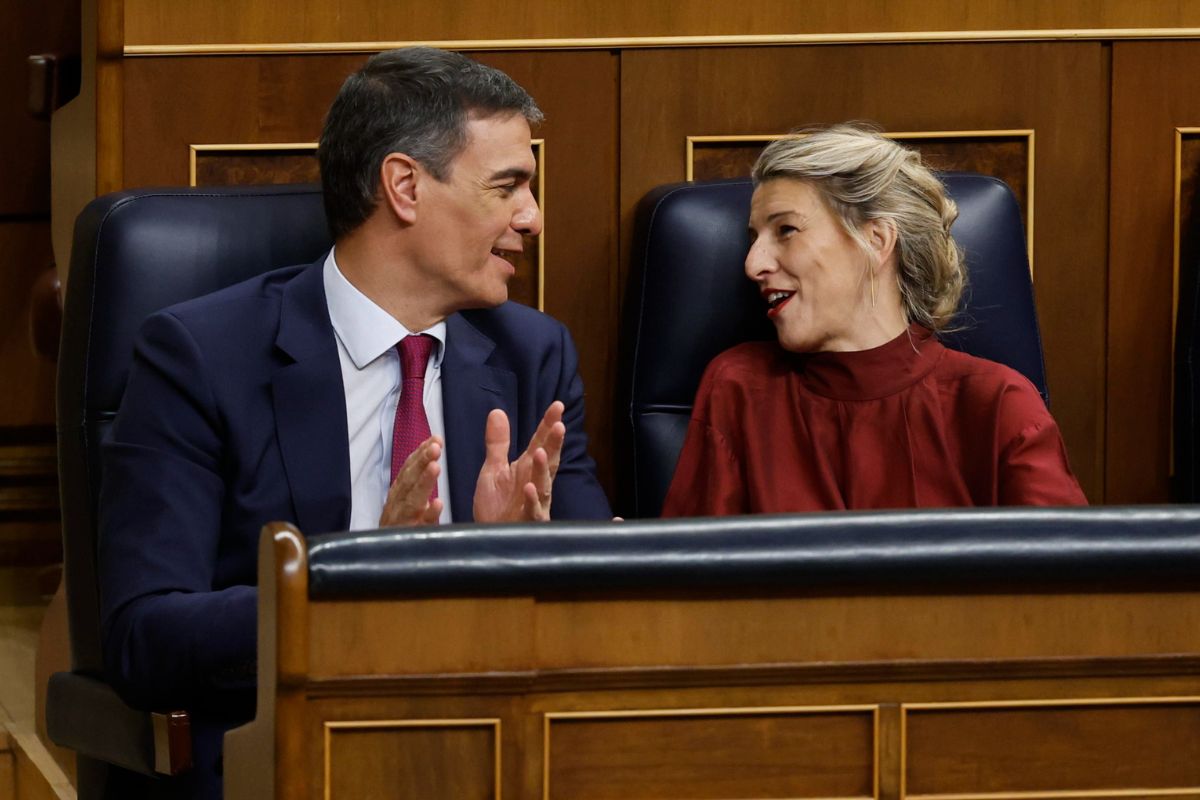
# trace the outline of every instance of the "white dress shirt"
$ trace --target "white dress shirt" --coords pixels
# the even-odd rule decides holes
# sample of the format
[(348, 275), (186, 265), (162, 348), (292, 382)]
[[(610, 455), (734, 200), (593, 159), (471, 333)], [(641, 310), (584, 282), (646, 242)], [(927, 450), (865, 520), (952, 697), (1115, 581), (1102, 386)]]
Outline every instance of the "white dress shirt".
[[(332, 249), (324, 263), (323, 277), (328, 309), (337, 342), (345, 397), (349, 450), (351, 497), (350, 530), (377, 528), (389, 486), (393, 428), (401, 386), (400, 361), (396, 346), (405, 336), (423, 332), (436, 340), (426, 368), (423, 402), (432, 434), (445, 437), (445, 429), (440, 375), (446, 340), (446, 325), (443, 320), (425, 331), (411, 332), (349, 282), (337, 266)], [(443, 447), (437, 489), (444, 504), (439, 521), (446, 524), (451, 518), (446, 451)]]

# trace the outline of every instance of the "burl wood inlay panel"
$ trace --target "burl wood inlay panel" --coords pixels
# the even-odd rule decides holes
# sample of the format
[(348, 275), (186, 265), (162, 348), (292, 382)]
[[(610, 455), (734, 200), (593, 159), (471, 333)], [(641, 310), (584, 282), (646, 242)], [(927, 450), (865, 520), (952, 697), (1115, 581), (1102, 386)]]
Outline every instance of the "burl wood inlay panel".
[(232, 150), (198, 151), (195, 162), (195, 186), (231, 186), (238, 185), (315, 183), (321, 181), (315, 151)]
[(326, 729), (326, 797), (330, 800), (358, 800), (362, 798), (387, 798), (397, 800), (496, 800), (498, 796), (498, 769), (496, 761), (496, 726), (492, 723), (451, 725), (435, 721), (428, 724), (401, 722), (390, 725), (383, 723), (329, 723)]
[[(1028, 231), (1029, 209), (1030, 135), (1001, 133), (994, 135), (908, 138), (902, 135), (894, 136), (896, 140), (920, 152), (926, 164), (936, 170), (974, 172), (999, 178), (1009, 186), (1018, 200), (1023, 222)], [(754, 162), (766, 142), (742, 141), (698, 141), (694, 143), (692, 167), (694, 180), (705, 180), (744, 177), (749, 175)]]
[(912, 795), (1004, 792), (1112, 791), (1146, 789), (1200, 789), (1200, 702), (1173, 703), (910, 710), (907, 715), (906, 753), (907, 793)]
[(807, 713), (789, 712), (599, 718), (551, 718), (548, 722), (547, 799), (552, 800), (661, 800), (671, 799), (707, 800), (743, 798), (866, 797), (874, 795), (875, 777), (874, 717), (870, 710), (836, 713)]

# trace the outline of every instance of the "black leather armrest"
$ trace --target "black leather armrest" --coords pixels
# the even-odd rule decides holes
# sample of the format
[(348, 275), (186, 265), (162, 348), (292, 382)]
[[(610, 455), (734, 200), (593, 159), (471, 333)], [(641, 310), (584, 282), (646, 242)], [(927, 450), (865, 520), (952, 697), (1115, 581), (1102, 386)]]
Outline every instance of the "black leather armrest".
[(697, 589), (739, 586), (807, 590), (830, 588), (870, 591), (1063, 589), (1067, 587), (1135, 587), (1194, 586), (1200, 577), (1200, 506), (1136, 506), (1079, 508), (990, 508), (821, 513), (611, 522), (571, 522), (391, 529), (309, 536), (309, 595), (321, 599), (407, 595), (515, 593), (554, 591)]
[(47, 729), (51, 741), (87, 757), (109, 763), (146, 775), (176, 775), (190, 768), (192, 760), (190, 722), (186, 712), (149, 713), (135, 710), (126, 705), (109, 685), (95, 678), (74, 673), (60, 672), (50, 676), (46, 703)]

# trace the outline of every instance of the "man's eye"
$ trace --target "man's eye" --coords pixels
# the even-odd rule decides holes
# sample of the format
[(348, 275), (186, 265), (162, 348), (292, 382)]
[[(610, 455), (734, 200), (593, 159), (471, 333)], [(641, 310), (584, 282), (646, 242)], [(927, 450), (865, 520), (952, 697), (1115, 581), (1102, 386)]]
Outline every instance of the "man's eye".
[(517, 188), (517, 184), (505, 184), (496, 187), (500, 192), (506, 196), (510, 196), (514, 194)]

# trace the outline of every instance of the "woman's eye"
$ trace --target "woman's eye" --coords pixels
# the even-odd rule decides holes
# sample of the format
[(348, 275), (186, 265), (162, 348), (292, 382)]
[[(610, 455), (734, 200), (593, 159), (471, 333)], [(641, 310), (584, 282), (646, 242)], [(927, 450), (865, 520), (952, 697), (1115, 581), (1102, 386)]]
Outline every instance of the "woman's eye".
[(781, 238), (785, 238), (798, 231), (796, 227), (788, 225), (781, 225), (778, 230), (778, 236)]

